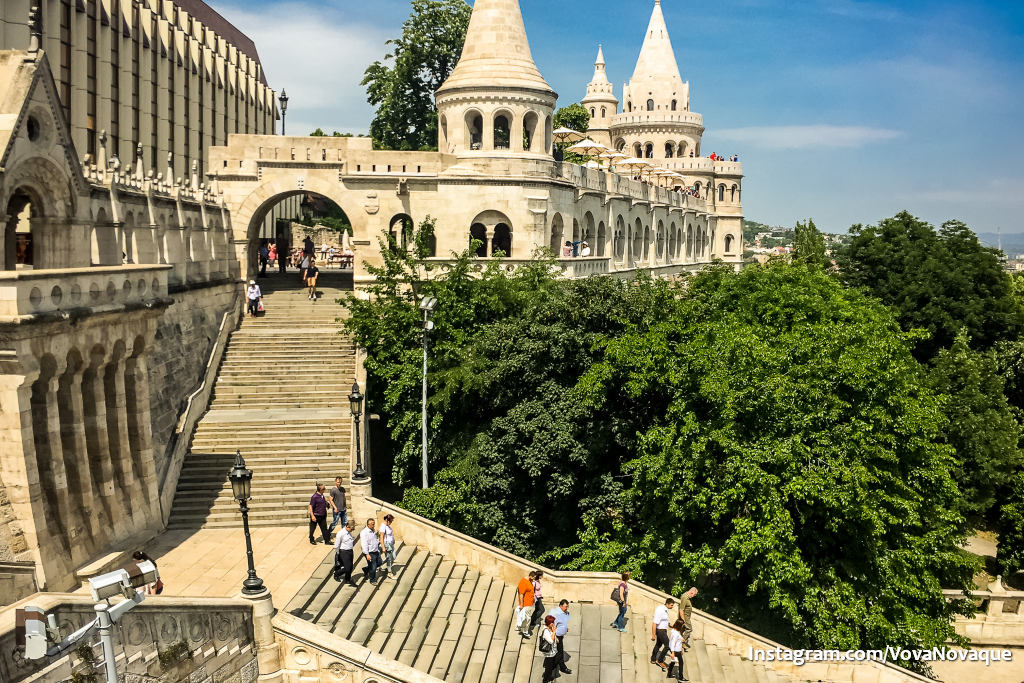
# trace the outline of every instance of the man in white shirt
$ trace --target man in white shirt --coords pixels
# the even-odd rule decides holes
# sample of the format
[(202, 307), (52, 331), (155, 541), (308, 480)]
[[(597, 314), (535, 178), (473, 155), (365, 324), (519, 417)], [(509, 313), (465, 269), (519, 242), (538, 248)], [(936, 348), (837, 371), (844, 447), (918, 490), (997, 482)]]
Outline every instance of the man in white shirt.
[(580, 253), (581, 257), (591, 257), (591, 248), (587, 242), (582, 242), (581, 249)]
[(260, 287), (256, 284), (255, 280), (250, 280), (247, 290), (248, 306), (248, 311), (251, 317), (256, 317), (258, 309), (259, 303), (262, 297), (262, 293)]
[(357, 585), (352, 579), (355, 539), (352, 533), (354, 529), (354, 522), (348, 520), (344, 527), (339, 530), (334, 545), (336, 552), (334, 574), (335, 580), (347, 583), (353, 586)]
[(367, 562), (367, 564), (363, 571), (369, 583), (375, 584), (377, 570), (381, 563), (380, 546), (375, 529), (375, 519), (368, 519), (365, 527), (360, 533), (361, 550)]
[(663, 661), (670, 648), (668, 635), (669, 623), (669, 611), (674, 607), (675, 603), (674, 598), (668, 598), (663, 606), (658, 606), (655, 610), (652, 622), (652, 640), (656, 642), (651, 654), (651, 663), (656, 664), (664, 670), (668, 668)]

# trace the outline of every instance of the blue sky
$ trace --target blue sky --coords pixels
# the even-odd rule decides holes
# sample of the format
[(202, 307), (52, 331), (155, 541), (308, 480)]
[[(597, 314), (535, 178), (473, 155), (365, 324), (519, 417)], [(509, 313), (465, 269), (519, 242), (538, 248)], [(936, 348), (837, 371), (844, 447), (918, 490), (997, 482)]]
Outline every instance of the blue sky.
[[(712, 3), (662, 0), (682, 76), (691, 83), (691, 108), (705, 117), (704, 153), (739, 154), (745, 166), (744, 209), (748, 218), (788, 226), (809, 215), (824, 230), (840, 233), (855, 223), (873, 223), (904, 208), (936, 224), (953, 217), (967, 221), (978, 232), (1024, 233), (1024, 2), (925, 0), (881, 3), (852, 0), (718, 0)], [(407, 0), (276, 2), (269, 0), (208, 1), (255, 40), (272, 87), (289, 91), (288, 131), (297, 134), (318, 127), (365, 133), (372, 114), (360, 82), (365, 66), (386, 54), (385, 40), (398, 35), (411, 6)], [(520, 0), (535, 61), (564, 106), (581, 99), (591, 75), (598, 42), (602, 44), (617, 95), (632, 72), (654, 0)]]

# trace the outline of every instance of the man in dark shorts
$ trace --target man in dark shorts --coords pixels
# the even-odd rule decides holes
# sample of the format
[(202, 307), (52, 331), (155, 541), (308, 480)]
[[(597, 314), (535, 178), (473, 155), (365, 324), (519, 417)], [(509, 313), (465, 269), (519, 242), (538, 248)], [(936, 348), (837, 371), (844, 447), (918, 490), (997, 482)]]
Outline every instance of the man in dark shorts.
[(315, 302), (317, 298), (316, 288), (316, 284), (319, 271), (317, 267), (314, 259), (310, 256), (309, 265), (305, 271), (303, 276), (309, 292), (308, 298)]

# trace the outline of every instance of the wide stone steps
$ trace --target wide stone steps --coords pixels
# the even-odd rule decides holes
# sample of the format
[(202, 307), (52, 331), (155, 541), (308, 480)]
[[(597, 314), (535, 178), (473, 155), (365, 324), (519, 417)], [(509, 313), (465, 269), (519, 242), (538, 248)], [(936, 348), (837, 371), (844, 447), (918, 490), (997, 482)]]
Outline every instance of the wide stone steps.
[[(514, 624), (515, 588), (468, 566), (457, 564), (417, 546), (398, 544), (395, 580), (381, 578), (374, 586), (360, 572), (365, 565), (357, 540), (353, 587), (332, 580), (334, 552), (329, 553), (286, 607), (288, 612), (342, 637), (443, 680), (473, 683), (531, 683), (541, 679), (544, 658), (537, 648), (537, 635), (528, 640), (519, 637)], [(572, 674), (561, 674), (560, 683), (650, 683), (665, 680), (665, 672), (649, 662), (651, 644), (648, 618), (628, 613), (627, 633), (620, 633), (609, 626), (618, 612), (613, 604), (571, 603), (570, 608), (570, 629), (564, 640)], [(685, 657), (687, 679), (700, 683), (781, 683), (789, 679), (697, 639)], [(556, 605), (560, 596), (548, 596), (545, 605), (548, 610)]]
[(208, 409), (195, 431), (180, 474), (169, 523), (169, 527), (234, 526), (241, 520), (227, 477), (237, 448), (254, 474), (249, 519), (253, 526), (291, 524), (305, 520), (305, 510), (317, 480), (330, 485), (336, 475), (347, 477), (353, 427), (348, 398), (356, 371), (356, 350), (350, 339), (339, 333), (342, 309), (334, 303), (350, 280), (335, 273), (321, 278), (322, 297), (315, 303), (307, 299), (296, 274), (260, 278), (267, 312), (256, 318), (246, 317), (230, 338), (219, 369)]

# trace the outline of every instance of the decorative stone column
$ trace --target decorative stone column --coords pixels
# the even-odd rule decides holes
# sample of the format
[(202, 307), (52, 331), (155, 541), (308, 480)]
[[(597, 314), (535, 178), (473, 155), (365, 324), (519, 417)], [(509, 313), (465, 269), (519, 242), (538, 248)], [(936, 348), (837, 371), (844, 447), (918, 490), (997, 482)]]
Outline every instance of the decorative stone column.
[[(40, 482), (45, 486), (52, 486), (55, 492), (66, 494), (69, 489), (62, 442), (58, 404), (59, 373), (55, 373), (46, 383), (45, 402), (47, 436), (49, 455), (49, 464), (52, 482)], [(58, 544), (65, 557), (70, 550), (72, 566), (77, 566), (87, 560), (86, 549), (79, 544), (73, 543), (71, 536), (74, 529), (79, 528), (80, 520), (75, 518), (75, 510), (66, 504), (62, 510), (52, 510), (53, 518), (60, 521), (55, 528), (49, 530), (50, 536), (58, 540)]]
[(133, 446), (129, 434), (127, 407), (125, 396), (125, 374), (126, 364), (123, 357), (112, 361), (108, 366), (113, 375), (113, 405), (107, 404), (108, 414), (113, 409), (117, 427), (118, 459), (119, 479), (122, 496), (128, 498), (128, 506), (135, 530), (140, 527), (135, 518), (137, 514), (144, 511), (148, 507), (148, 502), (138, 484), (133, 457)]
[(126, 512), (122, 502), (116, 498), (116, 492), (107, 425), (107, 406), (103, 377), (106, 366), (101, 362), (89, 368), (93, 373), (92, 380), (83, 383), (83, 401), (93, 406), (93, 415), (85, 415), (85, 432), (93, 438), (88, 439), (90, 445), (90, 462), (99, 464), (99, 490), (103, 506), (107, 512), (109, 528), (113, 528), (115, 536), (122, 536), (126, 529)]
[(146, 359), (140, 356), (126, 358), (126, 379), (131, 379), (131, 392), (125, 391), (128, 402), (130, 440), (134, 444), (136, 456), (140, 469), (136, 474), (141, 480), (139, 488), (142, 492), (143, 504), (149, 525), (160, 526), (162, 521), (159, 491), (152, 442), (152, 429), (150, 407), (150, 394)]
[(102, 546), (105, 541), (105, 527), (109, 522), (108, 511), (96, 498), (97, 483), (94, 478), (89, 458), (85, 426), (85, 413), (83, 404), (82, 385), (83, 374), (86, 366), (83, 364), (72, 372), (67, 388), (68, 407), (71, 419), (63, 424), (68, 433), (68, 439), (73, 445), (72, 449), (76, 460), (76, 468), (78, 475), (78, 494), (81, 498), (83, 521), (87, 525), (96, 547)]
[(492, 256), (493, 242), (493, 238), (495, 233), (495, 226), (489, 225), (485, 227), (486, 256), (489, 258)]
[(259, 681), (270, 683), (283, 680), (280, 647), (276, 641), (272, 621), (275, 611), (271, 593), (267, 588), (260, 593), (251, 596), (240, 592), (239, 597), (252, 603), (252, 611), (254, 639), (259, 672)]

